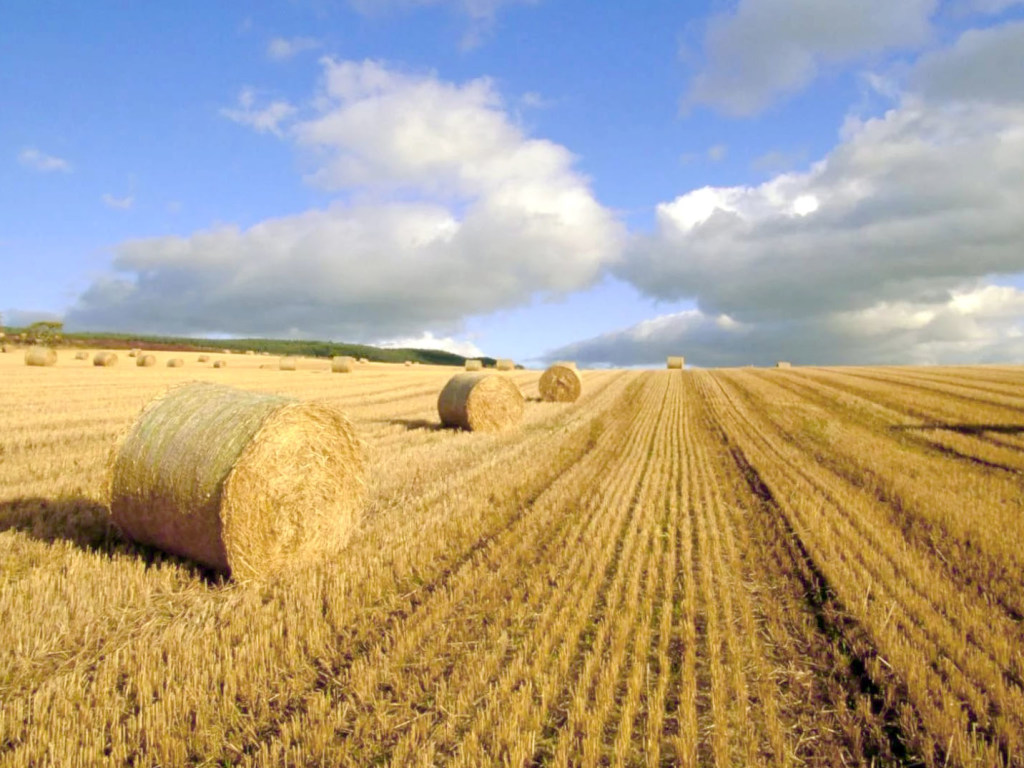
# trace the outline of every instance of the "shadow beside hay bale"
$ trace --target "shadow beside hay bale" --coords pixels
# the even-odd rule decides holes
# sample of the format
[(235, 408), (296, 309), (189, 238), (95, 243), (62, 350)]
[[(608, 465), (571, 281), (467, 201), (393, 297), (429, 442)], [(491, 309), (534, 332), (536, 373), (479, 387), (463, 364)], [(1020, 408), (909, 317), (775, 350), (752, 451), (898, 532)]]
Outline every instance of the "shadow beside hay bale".
[(381, 423), (401, 426), (410, 431), (420, 430), (429, 431), (442, 431), (447, 429), (444, 425), (438, 422), (424, 419), (409, 419), (394, 418), (377, 420), (377, 423)]

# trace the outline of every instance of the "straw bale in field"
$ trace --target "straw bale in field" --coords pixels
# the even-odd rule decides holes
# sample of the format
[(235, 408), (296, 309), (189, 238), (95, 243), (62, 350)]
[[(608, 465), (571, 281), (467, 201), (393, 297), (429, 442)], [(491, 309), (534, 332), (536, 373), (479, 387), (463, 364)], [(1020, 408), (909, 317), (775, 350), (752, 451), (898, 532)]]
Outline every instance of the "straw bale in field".
[(156, 365), (157, 360), (155, 355), (150, 354), (139, 354), (136, 359), (136, 363), (137, 367), (152, 367)]
[(203, 363), (211, 361), (210, 360), (210, 356), (208, 355), (202, 354), (197, 357), (197, 362)]
[(253, 356), (255, 355), (255, 351), (253, 350), (246, 350), (245, 353), (245, 355), (249, 356)]
[(497, 370), (502, 371), (508, 371), (515, 370), (515, 362), (510, 359), (498, 359), (496, 362), (496, 366)]
[(777, 368), (787, 368), (787, 369), (792, 367), (791, 363), (786, 361), (778, 361), (776, 365)]
[(116, 365), (118, 361), (118, 358), (116, 354), (112, 352), (98, 352), (93, 358), (93, 365), (99, 367), (110, 367)]
[(227, 355), (231, 354), (231, 350), (226, 348), (221, 350), (223, 355), (224, 354)]
[(84, 351), (78, 351), (75, 355), (75, 360), (88, 360), (89, 356), (88, 352)]
[(682, 356), (669, 356), (667, 359), (667, 368), (672, 369), (682, 369), (685, 364), (685, 358)]
[(483, 368), (483, 364), (482, 360), (476, 359), (467, 359), (465, 362), (465, 371), (481, 371)]
[(575, 402), (579, 397), (582, 391), (582, 380), (574, 365), (568, 365), (560, 363), (556, 363), (545, 370), (540, 379), (539, 384), (540, 395), (543, 400), (551, 402)]
[(146, 406), (112, 451), (109, 482), (110, 508), (113, 521), (126, 536), (242, 579), (303, 565), (311, 555), (333, 551), (345, 543), (363, 508), (365, 459), (362, 446), (345, 414), (332, 406), (200, 382), (175, 387)]
[(279, 362), (279, 370), (286, 371), (292, 371), (296, 370), (297, 366), (296, 361), (292, 358), (286, 357), (282, 357)]
[(368, 364), (369, 362), (368, 358), (363, 357), (359, 359), (359, 363), (362, 364)]
[(9, 347), (5, 344), (0, 344), (0, 353), (8, 353), (9, 351)]
[(167, 361), (167, 367), (184, 367), (185, 361), (181, 358), (172, 358)]
[(134, 349), (130, 349), (128, 353), (128, 357), (134, 358), (138, 356), (142, 350), (137, 348), (132, 348)]
[(514, 426), (520, 421), (525, 405), (524, 397), (515, 383), (506, 378), (490, 373), (479, 373), (467, 372), (454, 375), (446, 384), (439, 396), (438, 409), (442, 423), (447, 426), (455, 426), (474, 431), (497, 431)]
[(412, 361), (410, 360), (406, 360), (405, 362), (404, 360), (404, 365), (408, 367), (412, 365)]
[(332, 358), (331, 365), (332, 372), (347, 373), (353, 372), (356, 367), (356, 358), (349, 356), (337, 356)]
[(223, 360), (218, 360), (213, 363), (213, 368), (223, 368), (227, 366), (227, 361)]
[(27, 350), (25, 354), (25, 364), (31, 366), (52, 366), (56, 364), (57, 360), (57, 351), (49, 347), (34, 346)]

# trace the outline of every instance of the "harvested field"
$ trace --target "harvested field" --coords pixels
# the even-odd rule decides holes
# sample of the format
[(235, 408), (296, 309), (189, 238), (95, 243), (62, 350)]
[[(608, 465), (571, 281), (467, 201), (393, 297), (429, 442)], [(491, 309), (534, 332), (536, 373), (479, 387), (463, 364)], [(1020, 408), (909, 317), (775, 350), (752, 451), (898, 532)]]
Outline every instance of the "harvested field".
[(235, 584), (189, 562), (124, 540), (106, 521), (104, 490), (110, 448), (145, 403), (181, 378), (183, 371), (116, 366), (100, 373), (62, 353), (55, 368), (26, 367), (18, 355), (0, 359), (0, 617), (0, 765), (189, 765), (840, 766), (845, 765), (1024, 766), (1024, 379), (1016, 367), (581, 371), (583, 394), (573, 403), (541, 402), (538, 370), (503, 373), (528, 399), (520, 428), (495, 434), (438, 429), (437, 395), (456, 369), (371, 363), (356, 376), (316, 375), (311, 362), (286, 375), (260, 370), (258, 358), (239, 355), (223, 371), (194, 367), (188, 376), (260, 392), (327, 401), (348, 414), (367, 448), (367, 502), (348, 546), (340, 555), (266, 582)]

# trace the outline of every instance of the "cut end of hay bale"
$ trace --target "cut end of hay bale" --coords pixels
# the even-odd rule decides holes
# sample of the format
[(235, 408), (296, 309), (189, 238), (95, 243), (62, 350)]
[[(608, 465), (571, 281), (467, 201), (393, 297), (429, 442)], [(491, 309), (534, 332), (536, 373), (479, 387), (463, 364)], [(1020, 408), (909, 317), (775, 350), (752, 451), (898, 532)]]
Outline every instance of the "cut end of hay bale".
[(227, 366), (227, 362), (223, 360), (218, 360), (213, 363), (213, 368), (223, 368)]
[(111, 352), (98, 352), (93, 358), (93, 365), (99, 367), (110, 367), (116, 365), (118, 361), (118, 358), (116, 354)]
[(148, 405), (118, 443), (112, 454), (109, 486), (111, 515), (115, 524), (129, 538), (187, 558), (237, 578), (257, 577), (294, 567), (301, 567), (311, 556), (327, 554), (345, 544), (360, 515), (365, 493), (363, 448), (346, 416), (335, 407), (200, 382), (176, 387)]
[(685, 362), (685, 358), (682, 356), (669, 356), (667, 359), (667, 368), (672, 369), (680, 369), (684, 368)]
[(136, 359), (136, 367), (152, 367), (156, 365), (157, 361), (155, 355), (149, 354), (139, 354)]
[(295, 359), (285, 357), (280, 359), (279, 364), (279, 370), (286, 371), (292, 371), (296, 370), (297, 366)]
[(502, 371), (508, 371), (515, 370), (516, 366), (515, 362), (510, 359), (498, 359), (496, 362), (496, 366), (497, 370)]
[(518, 387), (509, 379), (490, 373), (461, 373), (451, 377), (440, 394), (438, 402), (438, 411), (443, 424), (473, 431), (493, 432), (509, 428), (519, 424), (526, 403)]
[(785, 361), (778, 361), (776, 365), (777, 368), (785, 368), (787, 369), (792, 367), (792, 363)]
[(582, 380), (574, 365), (556, 363), (545, 370), (540, 379), (539, 384), (540, 397), (545, 401), (552, 402), (575, 402), (580, 396), (582, 392)]
[(465, 371), (481, 371), (483, 368), (483, 361), (478, 359), (467, 359), (465, 362)]
[(36, 346), (27, 350), (25, 354), (25, 364), (31, 366), (52, 366), (56, 364), (57, 360), (57, 351), (49, 347), (42, 347)]
[(183, 367), (185, 363), (184, 359), (178, 358), (174, 358), (167, 361), (167, 367), (175, 368), (178, 367)]
[(331, 371), (338, 373), (349, 373), (354, 371), (357, 364), (355, 358), (350, 356), (338, 356), (331, 359)]

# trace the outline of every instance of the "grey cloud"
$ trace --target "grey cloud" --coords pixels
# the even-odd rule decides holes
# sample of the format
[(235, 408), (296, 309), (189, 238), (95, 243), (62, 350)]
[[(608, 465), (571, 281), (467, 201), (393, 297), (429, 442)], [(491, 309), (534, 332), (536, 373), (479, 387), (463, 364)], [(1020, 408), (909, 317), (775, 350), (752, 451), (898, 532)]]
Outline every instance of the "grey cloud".
[(910, 83), (912, 89), (931, 101), (984, 101), (998, 103), (1024, 102), (1024, 22), (1014, 22), (983, 30), (970, 30), (964, 33), (953, 46), (922, 57), (916, 65)]

